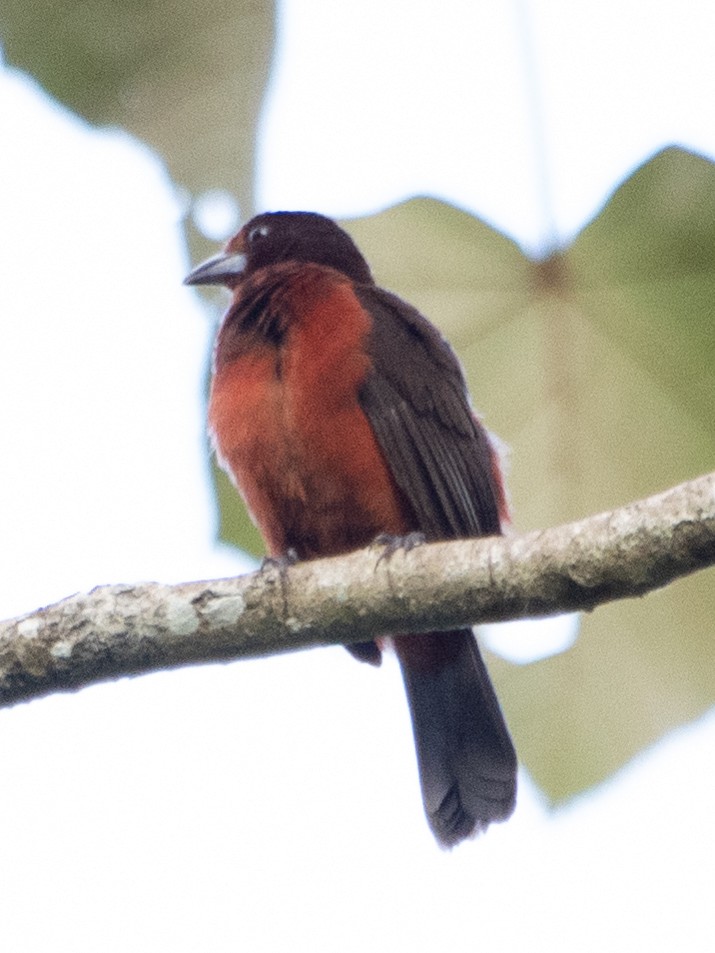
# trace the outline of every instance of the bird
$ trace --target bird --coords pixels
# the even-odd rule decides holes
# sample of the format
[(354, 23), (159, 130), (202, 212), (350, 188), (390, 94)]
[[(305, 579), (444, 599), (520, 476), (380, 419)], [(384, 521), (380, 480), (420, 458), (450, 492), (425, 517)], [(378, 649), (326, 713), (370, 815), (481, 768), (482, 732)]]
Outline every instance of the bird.
[[(224, 286), (232, 296), (215, 341), (208, 413), (209, 431), (217, 459), (233, 481), (263, 537), (269, 558), (306, 560), (344, 554), (385, 539), (396, 545), (500, 534), (509, 514), (496, 444), (472, 408), (461, 366), (446, 338), (416, 308), (377, 284), (366, 260), (349, 234), (330, 218), (312, 211), (274, 211), (256, 215), (214, 256), (191, 271), (184, 284)], [(471, 628), (380, 638), (345, 646), (358, 660), (379, 666), (386, 643), (392, 642), (402, 673), (411, 717), (424, 810), (438, 845), (448, 849), (512, 815), (516, 798), (517, 757), (501, 708)]]

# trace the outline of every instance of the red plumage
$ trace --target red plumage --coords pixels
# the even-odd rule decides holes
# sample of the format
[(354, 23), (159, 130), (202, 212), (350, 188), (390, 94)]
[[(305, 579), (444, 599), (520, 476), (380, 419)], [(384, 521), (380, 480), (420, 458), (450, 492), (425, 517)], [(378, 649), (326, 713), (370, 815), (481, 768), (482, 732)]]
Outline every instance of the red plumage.
[[(217, 337), (208, 421), (218, 456), (240, 490), (272, 556), (281, 556), (293, 549), (301, 559), (340, 554), (370, 543), (380, 534), (403, 535), (416, 530), (430, 540), (498, 533), (506, 508), (498, 461), (487, 434), (471, 410), (460, 366), (446, 342), (426, 319), (396, 296), (376, 287), (366, 262), (350, 238), (331, 220), (313, 213), (280, 213), (258, 215), (229, 242), (225, 252), (190, 273), (187, 284), (216, 283), (230, 287), (234, 296)], [(494, 692), (471, 630), (395, 638), (410, 706), (427, 819), (440, 845), (449, 846), (511, 814), (515, 802), (516, 756)], [(381, 650), (375, 642), (347, 647), (357, 658), (379, 664)]]

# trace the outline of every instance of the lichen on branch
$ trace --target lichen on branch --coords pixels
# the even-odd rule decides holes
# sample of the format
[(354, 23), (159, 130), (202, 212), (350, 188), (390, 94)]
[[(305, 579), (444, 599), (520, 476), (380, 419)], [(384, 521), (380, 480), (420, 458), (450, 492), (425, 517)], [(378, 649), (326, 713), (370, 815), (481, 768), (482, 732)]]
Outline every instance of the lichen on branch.
[(647, 499), (570, 524), (531, 533), (424, 545), (385, 557), (384, 546), (375, 545), (344, 556), (301, 563), (286, 568), (273, 566), (238, 578), (170, 585), (152, 584), (102, 586), (0, 625), (0, 706), (123, 676), (141, 674), (181, 666), (265, 655), (323, 645), (363, 641), (379, 634), (445, 630), (468, 625), (592, 609), (605, 602), (643, 595), (682, 576), (715, 564), (715, 476), (714, 472)]

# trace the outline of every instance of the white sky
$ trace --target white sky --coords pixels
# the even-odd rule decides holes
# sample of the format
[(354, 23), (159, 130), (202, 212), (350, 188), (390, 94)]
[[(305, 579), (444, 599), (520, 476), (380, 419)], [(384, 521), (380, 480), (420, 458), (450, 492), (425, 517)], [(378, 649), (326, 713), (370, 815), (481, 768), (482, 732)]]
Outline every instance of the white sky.
[[(713, 949), (714, 716), (675, 734), (597, 791), (552, 814), (524, 775), (515, 819), (447, 855), (437, 851), (422, 816), (408, 717), (395, 663), (370, 671), (337, 649), (122, 681), (0, 712), (0, 910), (3, 951), (292, 951), (437, 950), (660, 951)], [(178, 230), (179, 205), (158, 159), (121, 133), (95, 131), (53, 105), (28, 79), (0, 69), (1, 324), (0, 381), (3, 492), (0, 499), (0, 615), (9, 616), (97, 584), (142, 579), (177, 580), (235, 573), (241, 561), (213, 545), (215, 526), (206, 472), (201, 395), (210, 328), (196, 297), (179, 283), (188, 266)], [(549, 218), (568, 235), (596, 208), (626, 170), (656, 148), (675, 139), (715, 155), (713, 25), (712, 4), (624, 3), (581, 4), (531, 2), (553, 210), (541, 210), (514, 8), (507, 3), (324, 4), (294, 0), (283, 4), (282, 57), (266, 117), (260, 185), (262, 204), (354, 215), (416, 192), (434, 192), (485, 215), (533, 249), (550, 233)]]

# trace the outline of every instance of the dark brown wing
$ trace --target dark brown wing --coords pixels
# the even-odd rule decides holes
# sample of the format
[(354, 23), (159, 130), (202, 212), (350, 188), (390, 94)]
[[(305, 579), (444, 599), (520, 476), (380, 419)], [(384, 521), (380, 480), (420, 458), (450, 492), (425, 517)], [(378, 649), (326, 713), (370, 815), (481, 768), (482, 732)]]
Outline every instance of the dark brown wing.
[(413, 507), (418, 529), (429, 539), (441, 539), (500, 533), (499, 504), (502, 493), (495, 476), (492, 447), (486, 432), (473, 415), (459, 361), (438, 331), (417, 311), (396, 296), (378, 288), (365, 286), (356, 289), (359, 299), (374, 321), (367, 347), (373, 367), (360, 392), (360, 404), (369, 419), (395, 479)]
[[(411, 307), (387, 292), (366, 286), (357, 292), (362, 304), (374, 320), (367, 346), (373, 365), (359, 396), (394, 478), (413, 507), (417, 529), (431, 539), (495, 534), (500, 531), (499, 515), (502, 492), (488, 435), (473, 415), (459, 362), (437, 330)], [(516, 757), (499, 704), (470, 628), (452, 632), (394, 639), (411, 712), (424, 804), (430, 825), (440, 845), (449, 847), (494, 822), (508, 817), (514, 809), (516, 785)]]

